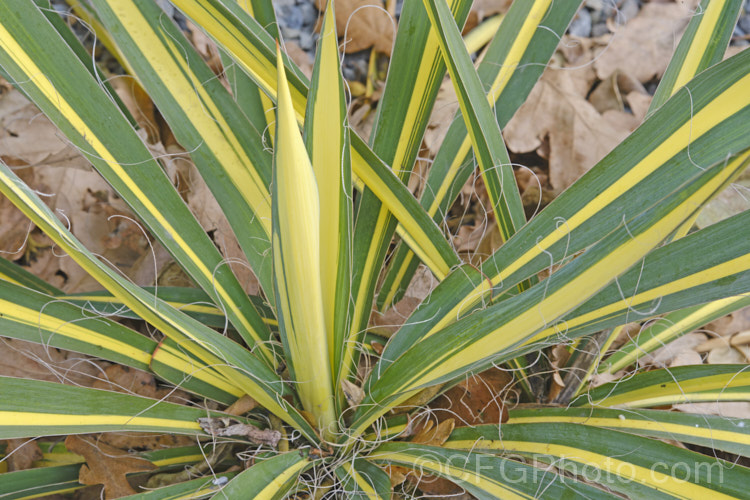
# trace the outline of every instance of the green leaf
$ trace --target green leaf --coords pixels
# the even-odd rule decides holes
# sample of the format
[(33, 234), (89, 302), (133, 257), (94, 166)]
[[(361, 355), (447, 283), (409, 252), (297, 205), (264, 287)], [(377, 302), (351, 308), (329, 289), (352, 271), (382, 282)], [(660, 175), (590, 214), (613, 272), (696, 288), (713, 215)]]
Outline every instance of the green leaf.
[(456, 429), (444, 446), (451, 448), (520, 455), (548, 464), (632, 498), (696, 498), (721, 495), (727, 498), (743, 498), (750, 475), (750, 470), (741, 466), (651, 439), (606, 429), (585, 425), (556, 422), (552, 424), (533, 423), (523, 424), (504, 423), (502, 427), (490, 426), (465, 427)]
[(665, 345), (669, 342), (714, 320), (750, 305), (750, 294), (745, 294), (740, 296), (730, 297), (708, 303), (690, 307), (676, 311), (654, 321), (644, 328), (632, 339), (601, 363), (598, 369), (598, 373), (614, 373), (633, 364), (641, 357)]
[[(555, 50), (563, 33), (580, 6), (580, 2), (551, 2), (547, 0), (535, 0), (513, 3), (482, 58), (477, 71), (490, 103), (495, 107), (494, 112), (498, 125), (503, 128), (527, 97)], [(457, 114), (454, 118), (443, 142), (430, 168), (420, 203), (436, 221), (442, 221), (474, 169), (470, 140), (465, 123)], [(418, 263), (411, 251), (400, 244), (389, 261), (389, 267), (378, 297), (378, 307), (382, 308), (399, 300), (416, 270)], [(541, 17), (537, 14), (547, 8), (546, 15)]]
[(283, 420), (301, 431), (312, 441), (316, 441), (316, 434), (301, 414), (280, 396), (289, 392), (283, 380), (264, 363), (236, 343), (187, 316), (124, 278), (101, 262), (78, 241), (29, 187), (22, 182), (9, 168), (0, 162), (0, 191), (28, 217), (77, 263), (138, 315), (206, 364), (210, 364), (237, 388), (250, 395), (266, 408), (275, 413)]
[(675, 411), (586, 408), (520, 408), (510, 411), (508, 423), (515, 424), (548, 423), (579, 424), (614, 429), (623, 432), (699, 445), (714, 450), (719, 450), (743, 456), (750, 456), (750, 436), (747, 432), (750, 420), (699, 414), (691, 414)]
[[(500, 129), (491, 109), (478, 76), (445, 0), (423, 0), (434, 30), (438, 35), (444, 62), (448, 68), (458, 99), (463, 118), (469, 132), (474, 151), (502, 239), (507, 241), (526, 221), (522, 203), (509, 157)], [(547, 9), (546, 5), (540, 5), (537, 11), (529, 16), (529, 22), (542, 18)]]
[[(220, 304), (249, 344), (266, 341), (270, 336), (270, 332), (247, 299), (241, 286), (212, 242), (192, 215), (158, 164), (117, 107), (37, 8), (30, 1), (10, 0), (0, 5), (0, 63), (17, 84), (100, 172), (193, 279), (211, 296), (214, 303)], [(260, 352), (270, 361), (271, 356), (262, 345)], [(152, 193), (160, 193), (157, 199)]]
[(364, 459), (354, 459), (349, 461), (344, 462), (336, 468), (335, 472), (341, 483), (340, 490), (336, 492), (351, 499), (383, 500), (389, 500), (392, 495), (390, 478), (383, 470), (369, 461)]
[(62, 291), (27, 271), (20, 266), (6, 259), (0, 257), (0, 280), (7, 281), (33, 290), (51, 295), (63, 295)]
[[(142, 397), (106, 391), (27, 379), (0, 377), (0, 439), (115, 431), (131, 431), (205, 435), (198, 422), (199, 418), (214, 415), (201, 408), (192, 408)], [(215, 416), (225, 416), (217, 412)]]
[(207, 498), (216, 494), (220, 489), (222, 484), (236, 476), (235, 472), (213, 474), (211, 477), (204, 477), (171, 485), (124, 497), (120, 497), (124, 500), (150, 500), (154, 499), (163, 500), (195, 500), (203, 498)]
[(742, 0), (734, 0), (716, 1), (702, 0), (691, 17), (688, 25), (662, 78), (650, 104), (647, 116), (654, 112), (676, 92), (697, 74), (722, 60), (730, 40), (743, 4)]
[(425, 474), (430, 474), (449, 479), (479, 499), (519, 498), (615, 498), (614, 495), (556, 473), (539, 469), (511, 460), (484, 453), (471, 452), (405, 442), (395, 442), (382, 445), (371, 453), (370, 460), (395, 464), (414, 469), (418, 478)]
[(0, 497), (4, 500), (17, 500), (34, 498), (42, 496), (69, 493), (85, 486), (78, 482), (80, 464), (69, 464), (60, 466), (30, 469), (0, 474)]
[[(616, 277), (637, 262), (674, 230), (722, 184), (722, 169), (717, 167), (706, 171), (707, 177), (691, 184), (630, 224), (622, 225), (603, 240), (543, 282), (520, 295), (510, 298), (455, 323), (412, 346), (385, 370), (373, 372), (378, 379), (370, 385), (369, 394), (356, 413), (354, 428), (358, 430), (388, 408), (408, 398), (415, 390), (454, 379), (467, 372), (524, 352), (516, 349), (526, 343), (545, 340), (563, 330), (564, 326), (554, 327), (535, 335), (534, 331), (543, 330), (573, 307), (596, 295), (603, 283)], [(700, 282), (685, 278), (686, 285), (697, 287), (707, 282), (722, 281), (727, 275), (730, 283), (737, 279), (733, 274), (746, 275), (750, 262), (750, 254), (735, 237), (737, 229), (750, 218), (749, 212), (732, 220), (737, 226), (726, 224), (713, 233), (704, 233), (706, 243), (719, 234), (727, 249), (732, 248), (739, 255), (715, 265), (704, 272)], [(663, 276), (667, 283), (678, 277), (668, 271)], [(729, 295), (745, 292), (749, 289), (731, 289)], [(672, 244), (689, 248), (683, 239)], [(701, 243), (701, 238), (694, 238), (689, 243)], [(677, 288), (679, 282), (670, 285)]]
[(650, 407), (674, 404), (705, 402), (746, 401), (750, 394), (750, 373), (745, 365), (689, 365), (640, 373), (615, 383), (605, 384), (581, 395), (570, 403), (574, 406), (620, 406), (626, 408)]
[(286, 494), (296, 483), (299, 475), (314, 464), (314, 461), (309, 459), (305, 453), (297, 451), (280, 454), (268, 459), (262, 460), (257, 459), (255, 464), (238, 475), (227, 484), (222, 490), (212, 497), (218, 500), (226, 498), (251, 498), (261, 500), (272, 500), (285, 498)]

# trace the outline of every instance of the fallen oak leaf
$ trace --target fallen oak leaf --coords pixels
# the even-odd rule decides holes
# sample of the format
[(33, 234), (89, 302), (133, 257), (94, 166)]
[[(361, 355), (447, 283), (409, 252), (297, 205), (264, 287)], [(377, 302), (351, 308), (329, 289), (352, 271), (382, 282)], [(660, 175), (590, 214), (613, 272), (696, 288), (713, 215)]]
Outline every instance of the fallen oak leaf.
[(147, 472), (157, 468), (154, 464), (144, 459), (135, 457), (122, 450), (100, 442), (94, 442), (77, 435), (69, 435), (65, 441), (66, 448), (71, 452), (83, 456), (86, 460), (86, 464), (81, 467), (79, 474), (79, 482), (86, 485), (103, 485), (106, 499), (116, 498), (137, 493), (127, 480), (126, 475), (139, 472)]
[(24, 470), (31, 468), (34, 461), (42, 460), (43, 456), (41, 449), (35, 440), (25, 439), (6, 439), (5, 456), (3, 459), (7, 464), (7, 468), (8, 472)]
[(264, 444), (275, 448), (282, 436), (279, 431), (270, 429), (261, 429), (251, 424), (242, 423), (237, 420), (225, 417), (215, 418), (211, 417), (198, 418), (198, 423), (205, 432), (215, 437), (243, 436), (257, 444)]

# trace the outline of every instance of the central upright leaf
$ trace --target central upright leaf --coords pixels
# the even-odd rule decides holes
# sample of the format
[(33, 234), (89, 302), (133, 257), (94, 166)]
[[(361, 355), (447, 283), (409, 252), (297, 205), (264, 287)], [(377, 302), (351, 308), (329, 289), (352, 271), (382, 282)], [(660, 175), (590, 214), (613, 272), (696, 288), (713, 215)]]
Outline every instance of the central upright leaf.
[[(278, 64), (278, 101), (276, 131), (276, 145), (274, 158), (272, 246), (273, 252), (275, 292), (280, 331), (287, 357), (290, 374), (296, 385), (303, 408), (314, 418), (314, 424), (326, 434), (332, 433), (335, 417), (332, 384), (322, 292), (320, 254), (320, 204), (317, 181), (297, 124), (283, 64)], [(282, 61), (278, 46), (278, 60)]]

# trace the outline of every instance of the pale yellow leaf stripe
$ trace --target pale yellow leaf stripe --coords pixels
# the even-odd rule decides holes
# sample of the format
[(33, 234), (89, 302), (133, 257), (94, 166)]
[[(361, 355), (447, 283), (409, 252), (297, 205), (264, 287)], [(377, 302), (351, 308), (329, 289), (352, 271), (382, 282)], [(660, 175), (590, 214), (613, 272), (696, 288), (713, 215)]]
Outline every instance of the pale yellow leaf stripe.
[[(610, 314), (619, 312), (632, 305), (648, 303), (675, 292), (692, 288), (737, 273), (739, 269), (750, 269), (750, 255), (745, 255), (728, 261), (691, 275), (678, 279), (666, 284), (627, 298), (620, 301), (565, 321), (563, 325), (556, 325), (543, 330), (528, 340), (526, 344), (536, 342), (553, 335), (564, 334), (564, 328), (571, 328), (585, 324), (589, 321), (604, 317)], [(641, 349), (645, 349), (659, 343), (658, 337), (648, 341)], [(736, 301), (736, 297), (719, 301), (715, 304), (725, 305), (729, 302)]]
[(201, 360), (215, 368), (223, 376), (289, 424), (299, 428), (298, 424), (290, 413), (285, 401), (276, 399), (277, 395), (270, 395), (260, 381), (229, 365), (195, 334), (170, 315), (171, 311), (181, 314), (152, 295), (148, 300), (139, 294), (143, 291), (137, 287), (130, 289), (131, 285), (97, 260), (60, 223), (40, 207), (41, 200), (29, 198), (28, 189), (18, 177), (7, 176), (6, 169), (0, 169), (0, 185), (9, 188), (19, 201), (17, 205), (60, 246), (80, 265), (99, 282), (107, 285), (109, 289), (140, 316), (176, 341), (185, 341), (182, 345)]
[[(429, 368), (404, 385), (400, 390), (409, 390), (429, 385), (439, 377), (463, 368), (472, 363), (484, 359), (491, 353), (498, 352), (520, 340), (531, 331), (548, 327), (548, 323), (572, 308), (584, 298), (592, 294), (591, 283), (601, 283), (601, 276), (618, 276), (641, 258), (646, 248), (653, 248), (669, 234), (724, 182), (723, 176), (715, 176), (688, 198), (684, 200), (658, 221), (634, 239), (629, 239), (616, 248), (607, 256), (583, 271), (565, 286), (551, 293), (536, 306), (524, 311), (470, 345), (457, 351), (450, 351), (435, 359)], [(737, 265), (748, 267), (750, 259), (750, 254), (715, 268), (731, 270), (736, 273)]]
[(150, 24), (135, 4), (129, 0), (120, 0), (108, 4), (130, 37), (138, 46), (142, 55), (153, 69), (157, 69), (160, 78), (173, 95), (178, 97), (175, 101), (185, 115), (192, 118), (191, 123), (199, 133), (205, 145), (220, 162), (239, 191), (260, 220), (269, 235), (271, 220), (270, 196), (244, 149), (219, 109), (185, 62), (179, 48), (167, 35), (160, 37), (151, 28)]
[[(734, 375), (721, 374), (676, 382), (661, 383), (639, 389), (612, 395), (599, 400), (589, 402), (584, 406), (599, 406), (604, 404), (608, 407), (619, 406), (627, 408), (648, 407), (659, 406), (665, 404), (677, 404), (701, 401), (719, 402), (724, 401), (745, 401), (750, 400), (750, 390), (730, 390), (733, 386), (747, 388), (750, 384), (750, 372), (743, 371)], [(674, 394), (673, 390), (679, 392), (679, 395)]]
[[(224, 313), (215, 306), (208, 304), (189, 303), (170, 301), (164, 302), (181, 311), (224, 317)], [(67, 295), (58, 297), (62, 300), (65, 300), (78, 302), (83, 301), (93, 304), (123, 304), (119, 300), (111, 296), (89, 295)], [(262, 321), (269, 326), (278, 326), (278, 322), (275, 318), (261, 317)]]
[[(346, 113), (341, 107), (342, 101), (337, 38), (333, 13), (330, 6), (326, 13), (319, 41), (320, 47), (320, 67), (317, 90), (314, 96), (312, 117), (313, 123), (307, 123), (313, 139), (311, 162), (317, 184), (321, 220), (319, 241), (320, 245), (320, 267), (321, 287), (330, 361), (334, 364), (336, 347), (334, 332), (336, 317), (337, 278), (339, 274), (340, 244), (341, 235), (351, 233), (352, 227), (341, 227), (341, 214), (346, 208), (341, 206), (344, 152), (343, 129), (347, 124), (341, 122)], [(340, 315), (346, 311), (337, 311)], [(342, 203), (349, 203), (346, 198)]]
[(476, 468), (464, 468), (448, 463), (441, 462), (431, 459), (429, 455), (419, 456), (398, 452), (380, 452), (376, 450), (370, 457), (374, 460), (381, 460), (412, 465), (418, 470), (423, 470), (437, 472), (446, 477), (455, 478), (470, 484), (499, 499), (532, 499), (532, 496), (524, 495), (517, 491), (510, 488), (503, 483), (477, 473)]
[[(247, 321), (232, 297), (220, 283), (213, 279), (213, 270), (208, 269), (203, 262), (194, 252), (191, 247), (171, 225), (152, 202), (150, 196), (143, 192), (128, 174), (126, 169), (121, 165), (71, 105), (57, 91), (41, 70), (4, 27), (0, 24), (0, 42), (4, 50), (35, 84), (49, 102), (53, 103), (69, 123), (92, 148), (92, 152), (108, 165), (144, 206), (147, 210), (167, 232), (185, 254), (195, 265), (200, 273), (205, 276), (208, 281), (213, 283), (216, 292), (226, 307), (236, 312), (236, 317), (241, 321), (246, 331), (257, 337), (257, 333)], [(191, 86), (189, 94), (195, 95)], [(257, 342), (262, 340), (256, 337)], [(212, 121), (205, 119), (206, 123)]]
[(129, 427), (143, 426), (163, 428), (168, 432), (186, 431), (192, 433), (204, 433), (197, 421), (189, 421), (128, 415), (78, 414), (46, 413), (6, 411), (0, 411), (0, 419), (5, 427), (42, 427), (59, 426), (82, 427), (100, 426), (104, 425), (127, 429)]
[(141, 350), (126, 343), (83, 327), (73, 322), (67, 321), (45, 314), (41, 311), (28, 308), (18, 304), (0, 299), (0, 308), (3, 318), (14, 322), (49, 331), (56, 335), (66, 337), (93, 345), (100, 346), (105, 349), (121, 354), (138, 362), (148, 365), (151, 357), (150, 353)]
[(301, 460), (285, 470), (275, 477), (261, 490), (254, 496), (254, 500), (274, 499), (278, 497), (278, 493), (287, 483), (301, 472), (310, 463), (306, 460)]
[(155, 351), (152, 356), (153, 361), (160, 362), (191, 377), (198, 379), (225, 392), (233, 395), (239, 398), (243, 396), (245, 392), (229, 382), (224, 376), (214, 371), (210, 366), (203, 363), (190, 357), (171, 346), (162, 343)]
[[(624, 414), (625, 418), (609, 418), (566, 416), (512, 417), (508, 423), (515, 424), (538, 423), (574, 423), (600, 427), (649, 431), (655, 433), (668, 433), (675, 436), (686, 435), (713, 440), (744, 444), (750, 446), (750, 434), (738, 432), (733, 432), (707, 427), (696, 427), (692, 425), (677, 424), (668, 422), (627, 418), (627, 414)], [(472, 446), (475, 441), (456, 441), (455, 447)]]
[(680, 70), (671, 90), (670, 96), (690, 81), (696, 74), (704, 52), (704, 48), (707, 47), (715, 33), (714, 33), (719, 17), (725, 6), (726, 2), (713, 0), (709, 2), (707, 8), (703, 13), (703, 17), (694, 36)]
[(609, 186), (558, 227), (556, 231), (548, 235), (526, 253), (513, 261), (492, 279), (493, 286), (497, 286), (513, 273), (538, 256), (546, 249), (559, 241), (636, 185), (685, 148), (685, 145), (692, 143), (723, 121), (729, 118), (741, 108), (750, 104), (750, 95), (747, 91), (750, 86), (750, 74), (735, 83), (692, 117), (637, 164), (617, 182)]
[[(671, 495), (682, 499), (701, 498), (724, 498), (729, 499), (733, 497), (715, 491), (705, 486), (697, 484), (660, 472), (658, 468), (646, 468), (627, 461), (574, 447), (554, 444), (504, 440), (496, 441), (482, 441), (479, 446), (483, 449), (491, 449), (511, 453), (515, 452), (527, 454), (532, 454), (562, 458), (580, 463), (587, 467), (594, 467), (609, 473)], [(477, 442), (449, 441), (443, 445), (450, 448), (472, 449), (477, 446)], [(665, 467), (666, 472), (670, 470)]]
[(341, 467), (348, 475), (354, 479), (362, 493), (369, 499), (377, 499), (379, 496), (371, 484), (356, 470), (351, 462), (344, 462)]
[[(548, 10), (552, 0), (536, 0), (524, 22), (507, 55), (501, 64), (500, 70), (496, 76), (487, 94), (488, 101), (493, 108), (497, 99), (506, 87), (528, 47), (529, 42), (535, 33), (537, 27)], [(445, 179), (441, 184), (431, 204), (427, 209), (428, 214), (434, 217), (452, 184), (452, 180), (457, 175), (459, 168), (470, 151), (472, 146), (470, 136), (466, 134), (454, 157)], [(402, 261), (394, 283), (401, 283), (408, 269), (412, 255)], [(395, 287), (391, 287), (386, 296), (384, 304), (390, 304), (399, 290)], [(431, 29), (430, 36), (435, 36), (435, 32)], [(417, 247), (410, 245), (411, 250)], [(417, 255), (422, 260), (422, 256)]]
[[(603, 363), (607, 373), (612, 373), (634, 362), (637, 358), (650, 352), (661, 346), (666, 345), (664, 339), (670, 339), (679, 333), (690, 327), (694, 328), (697, 322), (705, 322), (705, 318), (710, 316), (720, 310), (730, 306), (739, 301), (750, 296), (750, 292), (739, 296), (725, 298), (709, 303), (679, 321), (673, 323), (659, 332), (659, 334), (635, 346), (629, 356), (621, 358), (614, 364), (607, 367), (609, 359)], [(574, 318), (578, 324), (578, 318)], [(570, 326), (571, 322), (565, 322)]]

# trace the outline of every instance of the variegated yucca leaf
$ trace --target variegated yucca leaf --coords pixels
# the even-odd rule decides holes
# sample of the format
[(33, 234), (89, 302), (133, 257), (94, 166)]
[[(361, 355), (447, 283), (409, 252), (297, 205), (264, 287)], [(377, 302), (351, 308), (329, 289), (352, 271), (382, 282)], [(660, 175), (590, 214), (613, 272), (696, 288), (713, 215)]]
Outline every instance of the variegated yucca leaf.
[[(295, 118), (290, 95), (287, 89), (286, 69), (280, 64), (278, 68), (278, 101), (276, 123), (273, 194), (273, 242), (274, 281), (280, 330), (291, 375), (296, 384), (303, 408), (315, 417), (316, 427), (334, 433), (336, 423), (327, 321), (322, 284), (321, 231), (321, 202), (316, 178)], [(310, 363), (311, 357), (318, 363)]]
[[(747, 468), (655, 440), (589, 425), (556, 422), (552, 423), (508, 423), (501, 426), (482, 426), (457, 428), (445, 444), (446, 448), (502, 453), (512, 456), (524, 456), (585, 478), (631, 498), (697, 498), (704, 494), (725, 498), (740, 498), (750, 474)], [(676, 473), (675, 464), (679, 464), (680, 473)]]
[[(259, 352), (271, 362), (271, 354), (264, 344), (271, 334), (245, 296), (241, 286), (217, 250), (188, 209), (156, 161), (111, 99), (35, 6), (27, 0), (13, 0), (0, 5), (0, 64), (13, 81), (23, 82), (20, 86), (65, 134), (129, 204), (137, 215), (198, 284), (209, 294), (215, 303), (225, 309), (232, 322), (250, 345), (260, 343)], [(106, 121), (99, 119), (103, 114), (109, 117)], [(158, 199), (147, 193), (159, 193)], [(44, 57), (31, 57), (42, 52)]]
[[(518, 342), (529, 342), (534, 332), (545, 327), (594, 295), (604, 285), (636, 263), (684, 222), (743, 166), (742, 162), (727, 166), (718, 157), (713, 168), (696, 168), (697, 178), (631, 221), (620, 214), (615, 231), (602, 229), (610, 233), (594, 247), (564, 267), (550, 279), (519, 295), (473, 315), (430, 336), (408, 350), (386, 369), (373, 371), (376, 382), (371, 384), (368, 398), (358, 412), (363, 428), (386, 408), (406, 399), (413, 391), (457, 376), (493, 358), (493, 353), (507, 352)], [(584, 205), (558, 226), (553, 219), (549, 235), (536, 231), (536, 222), (543, 225), (544, 213), (536, 218), (497, 252), (497, 256), (514, 247), (513, 242), (530, 245), (526, 251), (505, 262), (501, 272), (492, 279), (493, 285), (501, 285), (503, 290), (517, 282), (503, 279), (535, 259), (551, 264), (551, 248), (557, 247), (563, 256), (574, 249), (576, 229), (587, 221), (587, 215), (594, 206), (603, 207), (592, 217), (599, 218), (612, 201), (606, 190), (586, 204), (586, 200), (571, 200)], [(730, 77), (725, 86), (701, 85), (700, 77), (693, 82), (692, 103), (698, 102), (701, 95), (709, 102), (706, 112), (715, 105), (720, 112), (709, 115), (717, 124), (717, 128), (727, 132), (725, 140), (738, 140), (734, 147), (739, 149), (750, 147), (750, 138), (732, 132), (739, 118), (750, 113), (750, 96), (740, 93), (741, 83), (750, 78), (741, 67), (750, 60), (750, 52), (744, 52), (702, 74), (706, 79), (712, 74)], [(620, 165), (635, 181), (645, 176), (639, 169), (653, 170), (661, 166), (658, 160), (669, 150), (685, 152), (695, 144), (696, 125), (690, 120), (679, 135), (665, 138), (654, 149), (653, 158), (632, 158)], [(670, 105), (680, 105), (684, 102), (677, 94), (624, 143), (604, 159), (574, 186), (552, 203), (563, 203), (588, 181), (598, 182), (610, 164), (638, 133), (652, 133), (662, 117), (672, 119)], [(627, 174), (607, 190), (615, 193), (619, 183), (629, 184)], [(477, 302), (482, 296), (478, 287), (472, 298)], [(664, 169), (675, 159), (667, 157)], [(734, 235), (728, 227), (725, 240)], [(731, 68), (738, 70), (731, 78)], [(745, 254), (741, 262), (749, 262)]]

